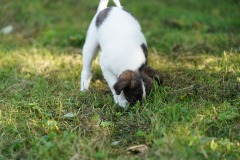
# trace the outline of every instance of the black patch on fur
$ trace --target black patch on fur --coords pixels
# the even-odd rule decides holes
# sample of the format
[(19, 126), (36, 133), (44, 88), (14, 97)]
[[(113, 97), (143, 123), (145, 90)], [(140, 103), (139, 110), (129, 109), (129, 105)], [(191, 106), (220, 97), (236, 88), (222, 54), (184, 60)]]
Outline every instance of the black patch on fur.
[(153, 80), (157, 82), (159, 86), (162, 85), (163, 81), (163, 77), (162, 76), (158, 71), (154, 69), (149, 66), (145, 65), (142, 65), (139, 69), (139, 71), (141, 75), (141, 77), (145, 85), (146, 89), (147, 90), (151, 90), (153, 84), (152, 83)]
[(146, 64), (142, 64), (139, 69), (140, 74), (144, 69), (144, 68), (148, 66)]
[(99, 28), (104, 21), (108, 16), (112, 8), (107, 8), (101, 11), (100, 12), (97, 17), (96, 20), (96, 27)]
[(141, 47), (146, 59), (147, 59), (148, 53), (148, 49), (146, 45), (147, 44), (142, 43), (144, 44), (141, 44)]

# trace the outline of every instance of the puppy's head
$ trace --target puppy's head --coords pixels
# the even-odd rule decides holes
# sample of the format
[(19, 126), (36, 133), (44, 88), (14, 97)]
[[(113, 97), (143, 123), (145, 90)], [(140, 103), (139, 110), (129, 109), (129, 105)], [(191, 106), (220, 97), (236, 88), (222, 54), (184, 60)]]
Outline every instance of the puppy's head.
[(126, 70), (119, 76), (117, 81), (113, 87), (117, 95), (120, 95), (123, 90), (124, 95), (126, 99), (130, 104), (130, 105), (134, 105), (137, 101), (141, 101), (143, 97), (144, 94), (143, 83), (141, 79), (140, 73), (129, 70)]
[(148, 66), (143, 66), (138, 70), (140, 71), (135, 71), (127, 70), (125, 71), (119, 76), (117, 81), (113, 87), (117, 95), (120, 95), (123, 90), (124, 95), (126, 99), (130, 104), (130, 105), (134, 105), (137, 101), (141, 101), (144, 97), (145, 98), (147, 92), (148, 92), (152, 89), (153, 85), (153, 81), (156, 80), (160, 86), (161, 83), (162, 85), (162, 77), (160, 73)]

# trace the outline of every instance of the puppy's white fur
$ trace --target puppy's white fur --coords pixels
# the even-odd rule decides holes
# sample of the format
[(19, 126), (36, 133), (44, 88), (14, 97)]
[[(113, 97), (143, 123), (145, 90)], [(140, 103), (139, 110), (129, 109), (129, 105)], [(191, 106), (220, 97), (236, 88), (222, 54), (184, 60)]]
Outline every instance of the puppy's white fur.
[[(117, 81), (118, 76), (123, 72), (127, 70), (137, 71), (146, 61), (146, 58), (140, 46), (142, 44), (147, 44), (144, 36), (142, 32), (139, 23), (127, 12), (123, 10), (119, 1), (120, 0), (114, 0), (117, 7), (112, 7), (107, 16), (100, 26), (96, 27), (96, 21), (98, 14), (102, 11), (107, 8), (108, 0), (100, 0), (100, 3), (97, 12), (92, 21), (90, 25), (88, 30), (86, 40), (83, 49), (83, 66), (81, 76), (81, 91), (88, 90), (90, 82), (92, 76), (91, 69), (91, 64), (93, 59), (97, 53), (99, 48), (101, 49), (100, 58), (100, 65), (104, 76), (112, 92), (115, 102), (119, 104), (121, 107), (125, 107), (127, 103), (126, 99), (123, 92), (119, 95), (116, 95), (115, 90), (112, 88)], [(144, 92), (145, 92), (143, 81), (142, 83)], [(144, 98), (147, 93), (143, 93)]]

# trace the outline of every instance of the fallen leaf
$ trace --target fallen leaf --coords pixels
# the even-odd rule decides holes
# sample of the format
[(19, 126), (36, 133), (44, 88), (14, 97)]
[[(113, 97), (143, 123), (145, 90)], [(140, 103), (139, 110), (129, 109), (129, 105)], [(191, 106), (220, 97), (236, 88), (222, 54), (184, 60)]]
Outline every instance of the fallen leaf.
[(77, 115), (71, 112), (68, 113), (63, 116), (63, 118), (72, 118), (76, 116)]
[(13, 31), (13, 26), (11, 25), (9, 25), (1, 29), (0, 33), (2, 33), (6, 35), (9, 34)]
[(112, 146), (116, 146), (120, 144), (122, 142), (120, 141), (114, 141), (113, 143), (112, 141)]
[(136, 154), (143, 154), (147, 152), (148, 151), (148, 147), (147, 146), (143, 144), (144, 145), (135, 145), (127, 148), (127, 152), (129, 153)]

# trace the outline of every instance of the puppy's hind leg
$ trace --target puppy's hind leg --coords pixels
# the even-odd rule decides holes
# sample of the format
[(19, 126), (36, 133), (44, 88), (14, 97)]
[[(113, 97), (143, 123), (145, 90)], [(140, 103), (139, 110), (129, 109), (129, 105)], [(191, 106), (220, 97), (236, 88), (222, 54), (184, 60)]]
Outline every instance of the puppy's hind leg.
[(83, 91), (88, 90), (92, 76), (91, 70), (92, 62), (92, 61), (96, 55), (99, 47), (99, 44), (97, 40), (96, 33), (96, 28), (94, 25), (94, 23), (92, 23), (89, 28), (86, 39), (83, 49), (82, 56), (83, 56), (82, 59), (83, 64), (82, 68), (81, 77), (81, 85), (80, 90)]

